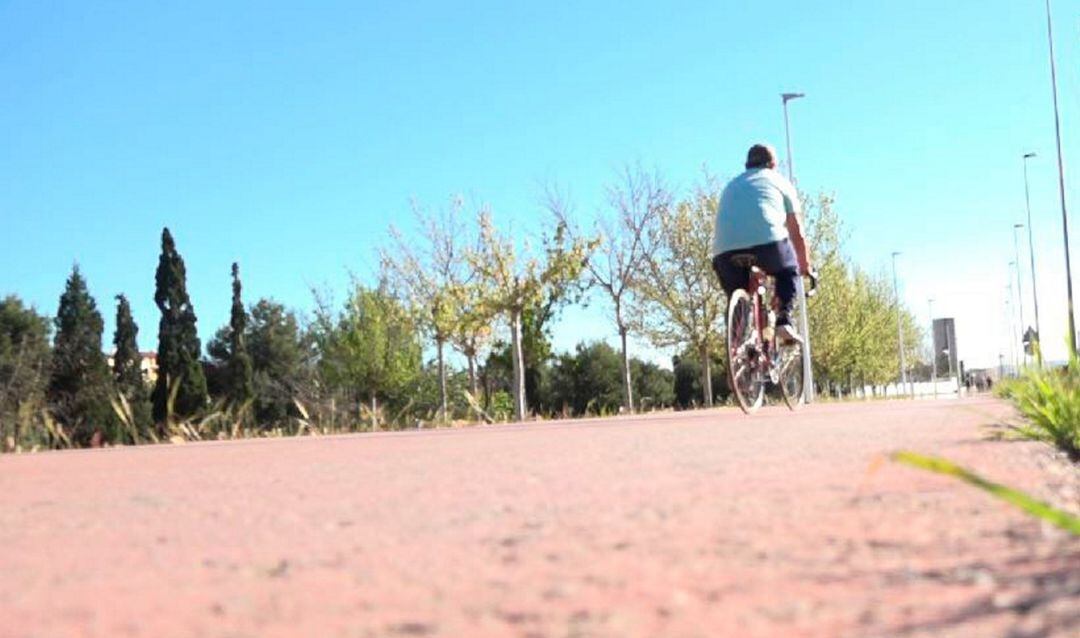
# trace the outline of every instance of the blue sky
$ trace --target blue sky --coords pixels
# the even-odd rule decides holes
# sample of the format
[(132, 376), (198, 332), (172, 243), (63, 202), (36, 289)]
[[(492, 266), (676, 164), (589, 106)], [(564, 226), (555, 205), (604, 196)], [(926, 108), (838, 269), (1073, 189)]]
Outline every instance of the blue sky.
[[(79, 262), (111, 326), (114, 293), (125, 292), (133, 303), (144, 349), (155, 348), (157, 316), (151, 299), (161, 226), (170, 225), (188, 265), (189, 284), (204, 341), (228, 319), (230, 263), (240, 261), (248, 300), (267, 295), (302, 310), (311, 309), (311, 286), (345, 292), (349, 272), (370, 273), (391, 221), (408, 228), (410, 199), (438, 207), (456, 193), (492, 205), (498, 220), (522, 236), (539, 228), (541, 183), (555, 181), (569, 188), (585, 221), (603, 205), (603, 185), (629, 161), (657, 167), (674, 186), (691, 186), (704, 163), (723, 177), (737, 172), (747, 145), (760, 139), (782, 144), (781, 91), (804, 91), (808, 97), (791, 105), (798, 182), (804, 190), (833, 192), (849, 232), (848, 253), (869, 271), (884, 272), (898, 249), (903, 296), (921, 317), (931, 296), (938, 316), (956, 316), (961, 357), (974, 365), (992, 365), (1007, 348), (1004, 303), (1013, 248), (1011, 224), (1023, 217), (1022, 152), (1040, 153), (1030, 166), (1043, 341), (1053, 357), (1064, 352), (1064, 268), (1043, 3), (1038, 0), (864, 2), (601, 2), (547, 3), (469, 2), (274, 3), (0, 2), (0, 215), (5, 239), (0, 256), (0, 294), (16, 293), (51, 315), (72, 262)], [(1054, 9), (1066, 162), (1080, 143), (1079, 0), (1056, 0)], [(560, 349), (584, 338), (614, 338), (595, 306), (567, 312), (555, 331)], [(1027, 252), (1022, 253), (1026, 320), (1032, 320)], [(1079, 214), (1075, 187), (1068, 187), (1070, 208)]]

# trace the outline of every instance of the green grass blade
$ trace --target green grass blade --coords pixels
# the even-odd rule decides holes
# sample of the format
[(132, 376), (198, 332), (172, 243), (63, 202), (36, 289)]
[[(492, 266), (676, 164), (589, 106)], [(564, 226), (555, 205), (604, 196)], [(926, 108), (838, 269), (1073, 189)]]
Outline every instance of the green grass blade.
[(988, 480), (972, 472), (945, 459), (923, 455), (908, 451), (896, 451), (889, 456), (891, 460), (916, 468), (953, 477), (974, 486), (1035, 516), (1075, 535), (1080, 536), (1080, 518), (1041, 502), (1022, 492)]

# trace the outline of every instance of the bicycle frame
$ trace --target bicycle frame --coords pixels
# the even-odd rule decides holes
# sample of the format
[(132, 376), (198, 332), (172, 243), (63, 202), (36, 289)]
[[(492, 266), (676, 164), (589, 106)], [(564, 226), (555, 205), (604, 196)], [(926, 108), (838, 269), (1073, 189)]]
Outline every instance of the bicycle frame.
[(752, 301), (755, 320), (755, 328), (762, 337), (762, 342), (766, 361), (771, 367), (773, 354), (776, 350), (775, 343), (775, 326), (771, 326), (764, 302), (767, 293), (772, 292), (769, 296), (770, 306), (769, 310), (775, 313), (779, 306), (770, 276), (759, 268), (755, 266), (750, 269), (749, 283), (747, 289)]

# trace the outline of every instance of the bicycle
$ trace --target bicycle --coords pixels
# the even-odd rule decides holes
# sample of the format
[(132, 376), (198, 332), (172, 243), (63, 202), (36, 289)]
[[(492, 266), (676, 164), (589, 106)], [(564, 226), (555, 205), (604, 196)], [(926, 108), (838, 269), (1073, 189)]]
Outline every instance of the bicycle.
[[(802, 343), (785, 344), (777, 341), (775, 323), (778, 300), (773, 289), (771, 277), (755, 265), (756, 261), (752, 255), (737, 255), (732, 259), (736, 264), (751, 269), (747, 289), (736, 289), (729, 299), (727, 313), (727, 351), (729, 383), (740, 407), (747, 415), (755, 412), (764, 402), (766, 381), (778, 387), (788, 409), (795, 410), (802, 404), (804, 381)], [(811, 284), (806, 296), (812, 296), (817, 285), (816, 273), (808, 274)]]

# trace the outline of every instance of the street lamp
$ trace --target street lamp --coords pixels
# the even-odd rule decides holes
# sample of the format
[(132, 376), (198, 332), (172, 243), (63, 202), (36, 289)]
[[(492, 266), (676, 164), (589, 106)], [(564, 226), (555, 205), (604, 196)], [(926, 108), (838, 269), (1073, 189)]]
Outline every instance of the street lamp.
[[(814, 387), (811, 354), (811, 343), (808, 319), (808, 302), (801, 276), (797, 281), (797, 291), (801, 306), (800, 321), (800, 328), (803, 339), (803, 376), (804, 380), (803, 397), (805, 404), (814, 401)], [(792, 100), (804, 97), (804, 93), (782, 93), (782, 99), (784, 115), (788, 176), (793, 185), (795, 184), (787, 103)]]
[(1023, 339), (1025, 331), (1025, 325), (1023, 313), (1023, 306), (1022, 283), (1020, 267), (1020, 256), (1018, 246), (1017, 230), (1021, 229), (1025, 226), (1019, 223), (1013, 224), (1014, 244), (1014, 248), (1016, 256), (1016, 267), (1017, 293), (1020, 327), (1021, 355), (1021, 359), (1026, 366), (1026, 352), (1023, 348)]
[(805, 97), (804, 93), (784, 93), (781, 95), (783, 104), (785, 124), (785, 131), (787, 155), (787, 164), (789, 180), (795, 183), (790, 135), (790, 130), (787, 105), (789, 101)]
[(1010, 350), (1012, 357), (1013, 369), (1014, 375), (1019, 369), (1016, 346), (1018, 342), (1016, 328), (1016, 316), (1011, 270), (1015, 262), (1009, 262), (1009, 273), (1007, 274), (1006, 299), (1006, 309), (1008, 313), (1008, 325)]
[(1036, 156), (1036, 152), (1030, 152), (1023, 155), (1026, 211), (1027, 211), (1027, 226), (1029, 242), (1029, 249), (1035, 322), (1035, 336), (1033, 349), (1037, 365), (1041, 366), (1042, 357), (1041, 348), (1041, 329), (1039, 317), (1039, 309), (1037, 295), (1035, 260), (1034, 254), (1033, 239), (1027, 165), (1027, 160)]
[(897, 325), (898, 333), (898, 348), (900, 371), (901, 390), (904, 391), (907, 386), (907, 377), (903, 341), (900, 305), (900, 300), (898, 290), (898, 283), (896, 271), (896, 257), (900, 255), (900, 252), (892, 252), (892, 259), (894, 286), (894, 292), (896, 304)]
[(934, 299), (928, 299), (929, 308), (930, 326), (931, 355), (932, 365), (932, 379), (933, 395), (936, 400), (937, 396), (937, 378), (936, 380), (937, 368), (936, 364), (937, 358), (936, 341), (934, 328), (933, 309), (933, 305)]
[(1076, 354), (1076, 330), (1074, 314), (1073, 293), (1071, 274), (1068, 219), (1066, 203), (1065, 185), (1057, 89), (1056, 80), (1056, 70), (1054, 57), (1050, 0), (1046, 0), (1048, 43), (1052, 84), (1057, 154), (1059, 177), (1059, 188), (1063, 225), (1063, 232), (1065, 255), (1068, 308), (1068, 339), (1071, 357)]

